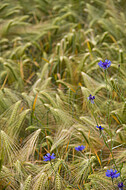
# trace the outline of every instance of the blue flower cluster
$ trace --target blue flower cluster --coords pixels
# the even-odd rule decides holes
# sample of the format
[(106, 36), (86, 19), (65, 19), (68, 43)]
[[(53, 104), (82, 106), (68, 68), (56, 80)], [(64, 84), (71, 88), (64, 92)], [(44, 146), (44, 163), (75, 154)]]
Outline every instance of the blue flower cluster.
[(113, 171), (115, 170), (109, 169), (111, 170), (107, 170), (106, 175), (107, 177), (111, 177), (111, 179), (116, 178), (120, 176), (120, 173), (117, 173), (117, 170)]
[[(109, 67), (111, 66), (111, 61), (106, 59), (105, 62), (100, 61), (98, 64), (99, 66), (105, 70)], [(88, 101), (89, 99), (91, 103), (94, 104), (94, 102), (95, 96), (93, 96), (90, 94), (88, 98)]]
[[(115, 170), (111, 169), (109, 170), (107, 170), (106, 175), (107, 177), (111, 177), (111, 178), (113, 182), (113, 178), (116, 178), (120, 176), (120, 173), (117, 173), (117, 170), (113, 171)], [(123, 182), (119, 182), (121, 183), (118, 183), (118, 186), (119, 190), (123, 190), (124, 185)]]
[(100, 126), (96, 126), (99, 130), (100, 131), (104, 129), (104, 128)]
[[(113, 171), (115, 170), (112, 169), (108, 170), (107, 169), (106, 176), (111, 178), (113, 182), (113, 178), (116, 178), (120, 176), (120, 173), (117, 173), (117, 170)], [(111, 61), (106, 59), (105, 62), (100, 61), (98, 64), (99, 66), (105, 70), (109, 67), (110, 67), (111, 63)], [(44, 159), (44, 161), (51, 161), (51, 160), (56, 158), (54, 153), (52, 153), (52, 155), (49, 153), (48, 153), (43, 157)], [(90, 94), (88, 98), (89, 102), (90, 101), (93, 105), (94, 103), (95, 96), (93, 96)], [(85, 146), (81, 145), (82, 146), (75, 147), (76, 152), (77, 151), (81, 151), (85, 149)], [(121, 183), (118, 183), (118, 186), (119, 190), (123, 190), (124, 185), (123, 182), (119, 182)], [(101, 132), (104, 128), (102, 127), (97, 125), (96, 127), (99, 129), (100, 133), (101, 133)]]
[(111, 61), (106, 59), (105, 62), (100, 61), (98, 64), (100, 67), (106, 70), (107, 68), (111, 66)]
[(46, 161), (51, 161), (51, 160), (56, 158), (53, 152), (52, 155), (49, 153), (47, 153), (46, 156), (43, 156), (45, 162)]
[(124, 185), (123, 182), (119, 182), (121, 183), (118, 183), (119, 190), (123, 190)]
[(76, 149), (74, 150), (79, 151), (81, 151), (86, 147), (82, 145), (74, 148)]
[(93, 96), (90, 94), (88, 98), (88, 101), (89, 99), (91, 103), (94, 104), (94, 102), (95, 96)]

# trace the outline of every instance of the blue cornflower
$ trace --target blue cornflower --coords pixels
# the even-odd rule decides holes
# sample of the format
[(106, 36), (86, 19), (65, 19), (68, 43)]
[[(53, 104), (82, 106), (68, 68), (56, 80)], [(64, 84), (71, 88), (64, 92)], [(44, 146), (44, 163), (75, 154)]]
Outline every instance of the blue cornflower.
[(100, 126), (95, 126), (100, 129), (98, 130), (100, 131), (104, 129), (104, 128)]
[(51, 160), (56, 158), (53, 152), (52, 155), (49, 153), (47, 153), (46, 156), (43, 156), (45, 162), (46, 161), (51, 161)]
[(101, 68), (106, 69), (109, 67), (110, 67), (111, 63), (111, 61), (106, 59), (105, 62), (100, 61), (98, 64)]
[[(111, 179), (116, 178), (120, 176), (120, 173), (117, 173), (117, 170), (114, 171), (111, 168), (110, 170), (107, 170), (106, 175), (107, 177), (111, 177)], [(117, 173), (117, 174), (116, 174)]]
[(81, 151), (86, 147), (82, 145), (74, 148), (76, 149), (74, 150), (79, 151)]
[(118, 184), (119, 190), (123, 190), (124, 184), (123, 186), (123, 182), (119, 183)]
[(93, 96), (90, 94), (88, 98), (88, 100), (90, 100), (93, 105), (94, 103), (95, 96)]

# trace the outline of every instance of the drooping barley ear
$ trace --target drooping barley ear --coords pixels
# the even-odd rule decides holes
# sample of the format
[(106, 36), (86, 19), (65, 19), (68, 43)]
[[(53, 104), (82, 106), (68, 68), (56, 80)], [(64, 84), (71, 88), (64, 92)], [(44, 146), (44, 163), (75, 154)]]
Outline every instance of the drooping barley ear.
[(14, 107), (11, 115), (9, 120), (9, 124), (13, 123), (15, 121), (18, 109), (21, 103), (21, 101), (20, 101), (16, 102), (16, 103)]
[(36, 181), (33, 187), (33, 190), (40, 190), (44, 189), (46, 176), (47, 176), (43, 171)]
[(31, 175), (29, 175), (26, 180), (24, 185), (24, 189), (22, 190), (30, 190), (31, 186)]
[(61, 179), (59, 174), (57, 172), (56, 176), (55, 181), (56, 190), (61, 190)]

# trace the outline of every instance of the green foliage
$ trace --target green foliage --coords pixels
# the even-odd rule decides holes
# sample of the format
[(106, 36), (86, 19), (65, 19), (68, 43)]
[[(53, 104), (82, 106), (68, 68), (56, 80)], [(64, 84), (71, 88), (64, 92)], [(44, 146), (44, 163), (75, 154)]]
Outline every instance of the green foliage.
[[(1, 0), (0, 3), (0, 189), (14, 190), (26, 190), (30, 189), (37, 190), (87, 189), (98, 190), (104, 189), (108, 190), (117, 188), (117, 183), (126, 178), (126, 152), (125, 148), (126, 144), (126, 72), (126, 55), (125, 51), (126, 41), (126, 5), (125, 0), (116, 1), (112, 0), (67, 0), (69, 1), (61, 0), (10, 0)], [(121, 179), (115, 179), (112, 185), (110, 178), (105, 177), (106, 170), (117, 166), (118, 171), (121, 172)], [(98, 61), (106, 59), (112, 60), (111, 66), (106, 73), (98, 67)], [(55, 152), (56, 158), (52, 163), (43, 161), (43, 156), (47, 153)], [(93, 106), (87, 99), (90, 94), (95, 95), (95, 103)], [(76, 152), (74, 147), (84, 144), (85, 148), (83, 152)], [(104, 129), (103, 134), (100, 134), (96, 127), (99, 123)]]

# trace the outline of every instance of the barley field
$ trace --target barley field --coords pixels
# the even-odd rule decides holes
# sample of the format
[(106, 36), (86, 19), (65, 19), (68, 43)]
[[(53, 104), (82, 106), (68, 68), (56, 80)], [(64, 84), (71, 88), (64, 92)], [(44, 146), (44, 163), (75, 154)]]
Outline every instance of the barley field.
[(126, 0), (0, 0), (0, 190), (122, 190), (126, 189)]

